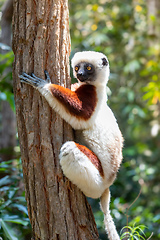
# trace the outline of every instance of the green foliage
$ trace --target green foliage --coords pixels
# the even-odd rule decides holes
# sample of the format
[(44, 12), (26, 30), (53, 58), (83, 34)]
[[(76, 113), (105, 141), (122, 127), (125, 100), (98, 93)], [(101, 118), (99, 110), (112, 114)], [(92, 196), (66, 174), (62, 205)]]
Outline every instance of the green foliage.
[[(14, 112), (15, 110), (14, 98), (13, 94), (12, 71), (12, 65), (14, 57), (13, 52), (11, 51), (4, 54), (0, 54), (0, 101), (7, 101), (9, 102), (11, 107)], [(0, 47), (4, 49), (7, 49), (7, 46), (3, 44), (0, 44)], [(7, 68), (7, 72), (6, 70)]]
[(121, 238), (119, 239), (132, 240), (144, 240), (146, 239), (145, 236), (143, 229), (146, 227), (143, 225), (135, 226), (135, 223), (132, 227), (128, 226), (123, 227), (121, 231)]
[(4, 175), (5, 176), (0, 179), (0, 236), (4, 239), (14, 240), (18, 240), (20, 239), (24, 240), (26, 235), (30, 234), (31, 230), (28, 215), (25, 198), (24, 195), (24, 190), (22, 180), (22, 174), (21, 163), (19, 159), (17, 160), (13, 160), (2, 162), (0, 164), (0, 176)]
[[(0, 89), (2, 93), (2, 91), (5, 92), (3, 91), (13, 92), (12, 79), (12, 68), (11, 68), (14, 58), (13, 52), (11, 51), (9, 52), (8, 52), (4, 54), (0, 54)], [(8, 67), (10, 70), (11, 71), (5, 71)]]

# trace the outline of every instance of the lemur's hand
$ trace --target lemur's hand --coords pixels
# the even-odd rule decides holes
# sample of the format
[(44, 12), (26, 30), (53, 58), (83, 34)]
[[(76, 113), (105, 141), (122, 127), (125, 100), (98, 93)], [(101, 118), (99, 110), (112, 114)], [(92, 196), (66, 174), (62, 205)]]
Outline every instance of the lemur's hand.
[(24, 72), (23, 71), (22, 75), (19, 75), (21, 82), (28, 84), (36, 88), (43, 87), (45, 84), (50, 83), (51, 83), (51, 80), (48, 72), (46, 70), (44, 71), (46, 78), (45, 80), (37, 77), (32, 73), (31, 76), (27, 74)]

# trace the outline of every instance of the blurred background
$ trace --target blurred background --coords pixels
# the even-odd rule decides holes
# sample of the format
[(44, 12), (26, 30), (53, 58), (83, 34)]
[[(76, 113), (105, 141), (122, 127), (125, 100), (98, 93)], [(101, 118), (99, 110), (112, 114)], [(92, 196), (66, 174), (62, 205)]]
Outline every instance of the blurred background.
[[(117, 119), (125, 140), (123, 152), (124, 159), (116, 181), (111, 188), (111, 206), (112, 214), (119, 232), (127, 225), (131, 226), (132, 232), (138, 225), (142, 237), (137, 237), (137, 239), (151, 239), (156, 240), (160, 239), (160, 133), (160, 0), (86, 0), (69, 0), (70, 18), (70, 29), (72, 49), (71, 58), (76, 51), (90, 50), (99, 51), (107, 55), (110, 63), (110, 79), (106, 91), (108, 95), (108, 104), (113, 111)], [(26, 240), (31, 238), (31, 229), (28, 217), (25, 196), (19, 146), (16, 129), (15, 110), (12, 83), (12, 70), (13, 54), (11, 50), (11, 22), (13, 10), (12, 6), (13, 0), (4, 1), (0, 0), (0, 12), (1, 16), (0, 37), (0, 238), (15, 240), (15, 239)], [(92, 206), (101, 240), (106, 239), (103, 224), (103, 215), (99, 207), (99, 200), (88, 199)], [(141, 231), (143, 229), (145, 236)]]

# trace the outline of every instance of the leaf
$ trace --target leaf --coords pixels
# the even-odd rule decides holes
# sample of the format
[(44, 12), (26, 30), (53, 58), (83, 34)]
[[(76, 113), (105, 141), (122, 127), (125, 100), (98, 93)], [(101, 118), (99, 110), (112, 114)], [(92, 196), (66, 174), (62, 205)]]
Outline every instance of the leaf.
[(135, 228), (137, 230), (138, 229), (145, 237), (145, 234), (143, 230), (141, 229), (144, 228), (144, 229), (147, 228), (143, 225), (140, 225)]
[(12, 189), (11, 191), (11, 188), (8, 194), (8, 198), (11, 199), (13, 198), (16, 192), (17, 188)]
[(128, 232), (126, 232), (122, 234), (120, 238), (121, 239), (129, 237), (128, 238), (130, 237), (130, 233)]
[(26, 218), (22, 220), (23, 219), (20, 219), (18, 215), (10, 216), (6, 215), (8, 216), (6, 216), (2, 219), (6, 222), (9, 222), (17, 224), (22, 224), (20, 225), (27, 226), (29, 223), (29, 219)]
[(133, 238), (133, 239), (140, 240), (140, 238), (134, 235)]
[(5, 192), (9, 190), (11, 188), (9, 186), (5, 186), (0, 188), (0, 192)]
[(13, 205), (12, 203), (12, 207), (19, 208), (17, 209), (23, 212), (28, 216), (28, 214), (27, 207), (23, 206), (24, 205), (14, 203)]
[(27, 226), (29, 223), (29, 221), (26, 221), (21, 219), (18, 219), (14, 220), (6, 220), (6, 222), (12, 222), (10, 223), (20, 224), (24, 226)]
[(6, 176), (0, 179), (0, 186), (2, 186), (10, 183), (11, 181), (9, 178), (9, 176)]
[(8, 226), (10, 225), (7, 225), (1, 218), (1, 224), (2, 228), (5, 233), (6, 237), (10, 240), (18, 240), (17, 236), (16, 238), (15, 235), (13, 233), (12, 229), (10, 229), (12, 228)]
[(5, 208), (10, 205), (12, 201), (10, 200), (5, 201), (7, 202), (3, 202), (5, 203), (0, 206), (0, 210), (4, 209)]
[(129, 230), (132, 231), (132, 228), (129, 226), (125, 226), (121, 229), (121, 233), (123, 230), (128, 230), (124, 233), (129, 233), (128, 229)]
[(159, 222), (160, 220), (160, 214), (158, 214), (153, 218), (153, 222)]

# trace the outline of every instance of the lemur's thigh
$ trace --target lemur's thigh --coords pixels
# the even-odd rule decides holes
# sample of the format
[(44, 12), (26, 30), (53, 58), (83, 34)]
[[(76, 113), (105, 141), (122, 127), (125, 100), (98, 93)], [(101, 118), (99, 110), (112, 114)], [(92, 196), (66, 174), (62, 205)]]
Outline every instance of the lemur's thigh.
[(100, 197), (101, 193), (99, 191), (100, 187), (102, 187), (103, 181), (103, 170), (100, 162), (96, 155), (90, 150), (86, 147), (78, 144), (73, 141), (67, 141), (62, 147), (60, 151), (60, 162), (64, 175), (68, 178), (82, 190), (87, 196), (95, 198)]

